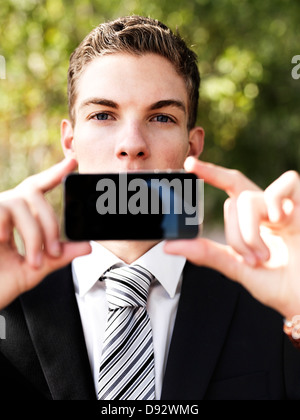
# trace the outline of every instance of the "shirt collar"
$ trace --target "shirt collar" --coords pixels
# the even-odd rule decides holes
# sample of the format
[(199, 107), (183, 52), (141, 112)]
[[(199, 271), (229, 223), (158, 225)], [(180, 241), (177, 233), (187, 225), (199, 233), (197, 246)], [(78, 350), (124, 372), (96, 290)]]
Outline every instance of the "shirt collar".
[[(92, 250), (91, 254), (74, 259), (72, 266), (75, 290), (82, 298), (96, 283), (102, 275), (105, 272), (112, 266), (120, 263), (125, 264), (123, 261), (101, 245), (95, 242), (91, 242)], [(164, 242), (160, 242), (133, 263), (139, 264), (148, 269), (163, 286), (171, 298), (174, 298), (186, 260), (185, 257), (166, 254), (163, 250)]]
[(152, 248), (146, 253), (138, 259), (135, 263), (139, 264), (149, 270), (161, 284), (165, 289), (171, 298), (175, 296), (178, 285), (184, 266), (186, 262), (186, 258), (182, 256), (178, 256), (166, 254), (163, 249), (164, 245), (164, 241), (158, 244)]
[(90, 254), (74, 259), (72, 263), (72, 267), (75, 289), (76, 293), (77, 293), (81, 296), (83, 296), (92, 288), (102, 275), (105, 272), (112, 266), (118, 263), (123, 262), (121, 260), (108, 250), (106, 248), (95, 242), (91, 242), (92, 251)]

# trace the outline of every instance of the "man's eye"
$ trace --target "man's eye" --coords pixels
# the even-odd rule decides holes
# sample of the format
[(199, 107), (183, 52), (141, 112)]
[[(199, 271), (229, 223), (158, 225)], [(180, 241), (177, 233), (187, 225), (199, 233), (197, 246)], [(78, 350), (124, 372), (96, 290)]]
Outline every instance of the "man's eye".
[(106, 121), (112, 118), (111, 117), (109, 114), (105, 113), (97, 113), (99, 114), (95, 114), (93, 117), (93, 119), (95, 119), (99, 121)]
[(155, 117), (152, 119), (156, 122), (163, 123), (174, 123), (174, 120), (170, 117), (166, 115), (159, 115)]

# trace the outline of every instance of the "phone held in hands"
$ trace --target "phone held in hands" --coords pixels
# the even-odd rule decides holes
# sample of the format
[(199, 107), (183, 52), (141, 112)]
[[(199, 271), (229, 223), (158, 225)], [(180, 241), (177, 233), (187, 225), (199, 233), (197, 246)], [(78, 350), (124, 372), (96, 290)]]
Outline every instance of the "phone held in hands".
[(183, 171), (110, 173), (102, 174), (71, 174), (64, 180), (64, 225), (66, 237), (70, 240), (76, 241), (99, 240), (136, 240), (191, 239), (199, 235), (200, 227), (203, 222), (204, 204), (204, 182), (194, 174)]

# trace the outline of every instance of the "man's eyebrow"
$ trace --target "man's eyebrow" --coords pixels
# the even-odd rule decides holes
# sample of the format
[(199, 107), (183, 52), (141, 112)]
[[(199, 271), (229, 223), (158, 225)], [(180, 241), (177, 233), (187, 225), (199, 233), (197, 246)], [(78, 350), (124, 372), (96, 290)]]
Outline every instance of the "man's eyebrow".
[[(152, 110), (158, 110), (167, 107), (175, 107), (180, 109), (185, 113), (187, 112), (185, 104), (182, 101), (174, 99), (170, 99), (166, 100), (162, 100), (150, 105), (149, 109)], [(119, 105), (115, 102), (111, 100), (103, 98), (90, 98), (81, 103), (79, 109), (92, 105), (99, 105), (117, 109), (119, 108)]]
[(119, 107), (117, 103), (111, 100), (106, 99), (102, 98), (89, 98), (82, 103), (79, 108), (81, 108), (80, 109), (90, 105), (100, 105), (111, 108), (118, 109)]
[(186, 109), (184, 102), (178, 100), (172, 99), (168, 99), (170, 100), (162, 100), (155, 103), (150, 106), (150, 110), (156, 110), (167, 107), (175, 107), (180, 109), (185, 113), (187, 112)]

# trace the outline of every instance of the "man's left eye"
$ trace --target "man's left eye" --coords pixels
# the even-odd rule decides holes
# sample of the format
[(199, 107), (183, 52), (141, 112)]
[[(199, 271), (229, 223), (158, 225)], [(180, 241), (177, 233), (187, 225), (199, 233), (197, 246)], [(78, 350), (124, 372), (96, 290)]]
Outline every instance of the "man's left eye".
[(154, 121), (161, 123), (170, 123), (168, 122), (174, 123), (174, 120), (170, 117), (166, 115), (158, 115), (153, 118)]

